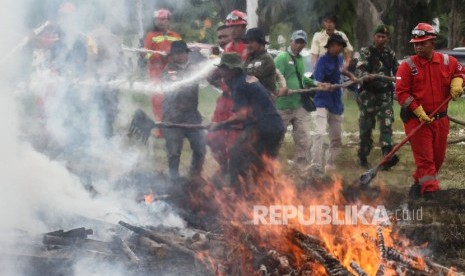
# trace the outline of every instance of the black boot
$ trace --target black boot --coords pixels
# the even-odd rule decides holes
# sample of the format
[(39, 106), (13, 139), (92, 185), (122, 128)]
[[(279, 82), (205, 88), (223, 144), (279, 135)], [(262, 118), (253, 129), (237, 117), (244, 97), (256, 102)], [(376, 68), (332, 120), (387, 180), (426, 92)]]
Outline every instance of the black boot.
[(359, 156), (359, 165), (364, 168), (367, 169), (369, 168), (369, 163), (368, 165), (367, 157), (365, 156)]
[(366, 169), (368, 169), (369, 168), (369, 164), (367, 160), (367, 156), (358, 152), (359, 164), (362, 167)]
[[(394, 166), (399, 162), (399, 158), (397, 155), (393, 155), (383, 166), (382, 170), (387, 171)], [(386, 146), (382, 147), (382, 152), (383, 156), (385, 156), (389, 154), (393, 147), (391, 146)]]
[(421, 185), (417, 182), (415, 182), (410, 188), (408, 196), (410, 200), (416, 200), (420, 198), (421, 196)]

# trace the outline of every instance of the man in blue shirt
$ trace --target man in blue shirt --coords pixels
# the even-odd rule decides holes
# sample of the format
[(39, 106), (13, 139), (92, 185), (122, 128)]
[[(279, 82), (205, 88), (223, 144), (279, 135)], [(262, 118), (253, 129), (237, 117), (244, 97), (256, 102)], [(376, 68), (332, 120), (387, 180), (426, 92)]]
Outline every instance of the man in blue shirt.
[(240, 56), (235, 53), (224, 53), (219, 64), (220, 71), (223, 79), (231, 90), (234, 104), (233, 110), (235, 113), (229, 119), (212, 125), (211, 130), (220, 129), (235, 124), (242, 123), (244, 129), (235, 144), (231, 149), (230, 164), (230, 170), (231, 182), (239, 192), (245, 192), (241, 189), (252, 183), (244, 183), (248, 178), (250, 172), (255, 172), (258, 176), (265, 168), (264, 157), (273, 158), (277, 157), (281, 142), (283, 138), (285, 130), (283, 122), (272, 101), (268, 91), (255, 77), (246, 75), (243, 71)]
[[(342, 121), (343, 105), (341, 97), (343, 91), (339, 88), (332, 91), (321, 91), (317, 92), (314, 98), (314, 103), (316, 107), (316, 111), (312, 113), (312, 117), (314, 125), (315, 131), (314, 139), (311, 151), (312, 157), (311, 167), (314, 174), (321, 174), (323, 171), (323, 164), (325, 164), (324, 168), (327, 173), (335, 170), (335, 161), (341, 150), (342, 142), (341, 133), (342, 135)], [(344, 68), (344, 63), (342, 54), (347, 44), (343, 37), (337, 34), (332, 34), (329, 39), (325, 47), (328, 52), (318, 60), (313, 76), (315, 80), (319, 82), (324, 82), (332, 84), (339, 84), (341, 80), (341, 73), (348, 76), (354, 81), (356, 80), (355, 76)], [(325, 163), (323, 160), (323, 138), (327, 131), (330, 143), (328, 152)]]

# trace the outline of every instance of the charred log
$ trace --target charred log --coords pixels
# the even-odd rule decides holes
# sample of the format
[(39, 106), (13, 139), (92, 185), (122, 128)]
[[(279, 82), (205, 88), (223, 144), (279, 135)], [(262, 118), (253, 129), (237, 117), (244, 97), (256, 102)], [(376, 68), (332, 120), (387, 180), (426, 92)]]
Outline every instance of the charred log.
[(290, 230), (290, 239), (303, 250), (323, 266), (329, 275), (354, 275), (346, 269), (340, 262), (340, 261), (333, 256), (325, 247), (323, 242), (316, 238), (302, 233), (296, 230)]
[(148, 238), (156, 242), (165, 244), (180, 252), (184, 253), (191, 256), (195, 258), (196, 256), (196, 252), (192, 250), (178, 244), (164, 237), (153, 232), (140, 227), (134, 226), (130, 224), (126, 223), (122, 221), (119, 221), (118, 224), (134, 232), (135, 233)]

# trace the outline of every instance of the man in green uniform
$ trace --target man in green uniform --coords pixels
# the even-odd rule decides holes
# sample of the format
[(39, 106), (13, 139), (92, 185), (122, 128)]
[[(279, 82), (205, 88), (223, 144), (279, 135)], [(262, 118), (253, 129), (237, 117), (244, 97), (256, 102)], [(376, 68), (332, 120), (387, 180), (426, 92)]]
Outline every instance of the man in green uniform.
[[(362, 83), (358, 97), (359, 108), (360, 112), (359, 123), (360, 133), (359, 137), (360, 141), (358, 153), (359, 161), (361, 166), (366, 168), (369, 166), (367, 157), (373, 147), (372, 130), (375, 128), (376, 120), (379, 122), (381, 150), (383, 155), (387, 155), (392, 149), (392, 125), (394, 121), (393, 106), (393, 94), (394, 88), (392, 82), (372, 77), (371, 74), (378, 74), (391, 77), (395, 76), (398, 66), (394, 51), (390, 49), (387, 45), (390, 35), (390, 31), (387, 25), (380, 25), (375, 28), (374, 32), (373, 45), (360, 49), (360, 58), (356, 73), (358, 78), (368, 76), (368, 78)], [(397, 164), (400, 159), (395, 155), (385, 164), (384, 169), (386, 170)]]
[[(276, 107), (283, 120), (285, 126), (291, 124), (293, 128), (293, 137), (295, 145), (295, 152), (294, 161), (299, 172), (304, 172), (309, 163), (309, 147), (308, 122), (308, 112), (303, 105), (301, 94), (292, 94), (288, 95), (281, 95), (276, 101)], [(275, 61), (276, 67), (284, 76), (288, 89), (299, 89), (303, 88), (305, 84), (309, 86), (314, 86), (310, 79), (304, 78), (305, 68), (305, 58), (300, 54), (307, 43), (308, 35), (302, 30), (297, 30), (292, 34), (289, 48), (284, 52), (282, 52), (276, 56)]]

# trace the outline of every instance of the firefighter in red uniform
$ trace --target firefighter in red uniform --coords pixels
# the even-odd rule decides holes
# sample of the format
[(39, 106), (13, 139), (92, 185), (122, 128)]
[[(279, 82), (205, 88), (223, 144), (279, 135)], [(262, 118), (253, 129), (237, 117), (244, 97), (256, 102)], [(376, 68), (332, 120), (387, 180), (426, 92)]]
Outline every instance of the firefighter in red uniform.
[(238, 53), (240, 56), (242, 61), (246, 60), (248, 56), (247, 46), (242, 39), (246, 31), (247, 21), (247, 17), (246, 13), (237, 10), (233, 10), (230, 14), (227, 15), (225, 25), (229, 27), (231, 32), (232, 41), (225, 46), (224, 52), (228, 53), (233, 52)]
[[(240, 132), (236, 130), (220, 130), (211, 132), (206, 136), (207, 144), (210, 148), (215, 159), (220, 166), (220, 173), (224, 175), (228, 172), (229, 162), (229, 150), (235, 143), (240, 134)], [(247, 58), (248, 54), (246, 45), (242, 40), (243, 35), (245, 34), (247, 23), (246, 18), (246, 14), (235, 9), (234, 11), (227, 15), (225, 25), (230, 36), (230, 40), (224, 47), (224, 52), (233, 52), (238, 53), (243, 61)], [(209, 78), (210, 83), (221, 88), (223, 93), (217, 100), (215, 110), (212, 118), (212, 122), (217, 123), (225, 120), (232, 116), (233, 101), (232, 100), (229, 89), (226, 84), (222, 81), (218, 70), (215, 70)], [(218, 29), (218, 35), (221, 35), (222, 29)]]
[[(176, 32), (169, 30), (170, 26), (170, 20), (171, 14), (169, 10), (163, 9), (155, 11), (153, 16), (154, 18), (154, 29), (148, 32), (144, 40), (144, 48), (153, 51), (163, 52), (165, 54), (159, 53), (148, 53), (144, 56), (148, 61), (148, 75), (150, 80), (158, 82), (160, 79), (161, 74), (168, 63), (168, 54), (171, 48), (171, 42), (181, 40), (181, 36)], [(152, 110), (155, 120), (162, 121), (162, 93), (155, 93), (151, 98)], [(161, 132), (158, 131), (156, 136), (161, 137)]]
[(416, 170), (413, 175), (415, 183), (410, 189), (409, 196), (413, 199), (423, 196), (428, 199), (439, 190), (438, 173), (444, 160), (449, 130), (449, 120), (447, 116), (447, 104), (436, 115), (430, 118), (430, 114), (451, 95), (454, 100), (463, 94), (463, 82), (465, 75), (465, 71), (461, 64), (453, 57), (435, 52), (434, 49), (437, 33), (431, 25), (424, 23), (419, 23), (412, 32), (412, 38), (410, 42), (414, 44), (415, 55), (410, 57), (399, 66), (396, 77), (396, 96), (401, 107), (401, 117), (404, 123), (406, 136), (422, 122), (427, 123), (410, 138), (410, 142), (416, 165)]

